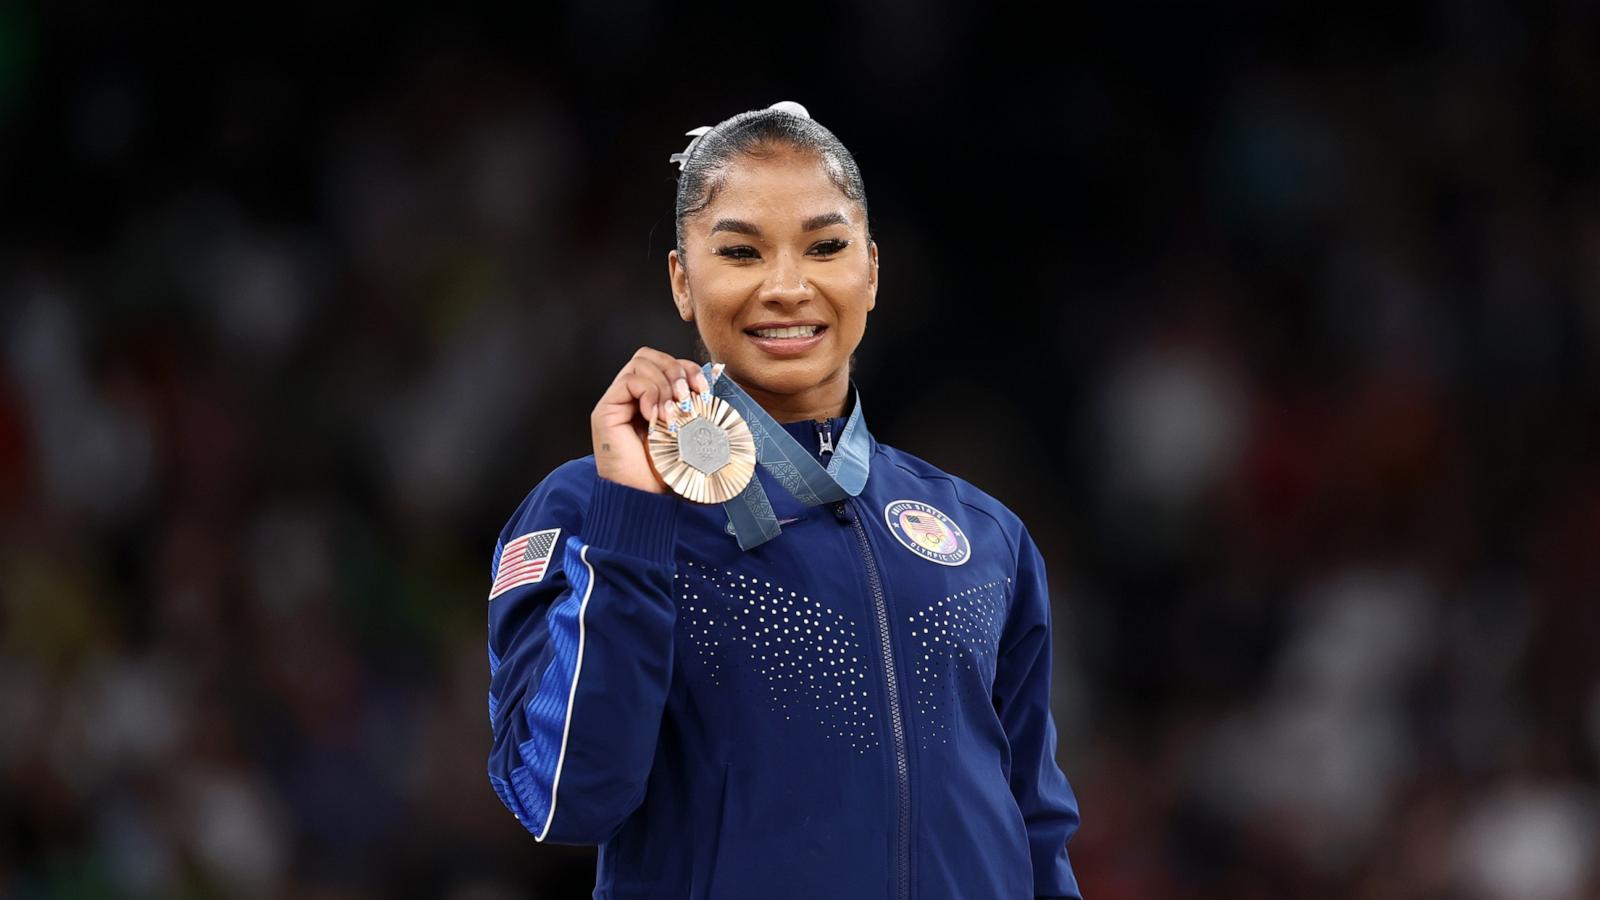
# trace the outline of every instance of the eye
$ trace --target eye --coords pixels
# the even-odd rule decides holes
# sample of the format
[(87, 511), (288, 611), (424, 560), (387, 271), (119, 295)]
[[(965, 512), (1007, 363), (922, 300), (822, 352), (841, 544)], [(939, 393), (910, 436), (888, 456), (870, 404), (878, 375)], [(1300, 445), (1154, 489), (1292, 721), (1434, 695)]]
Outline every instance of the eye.
[(833, 238), (820, 241), (814, 245), (809, 252), (818, 256), (829, 256), (839, 253), (852, 243), (847, 239)]
[(712, 252), (716, 255), (735, 260), (751, 260), (760, 258), (758, 252), (752, 247), (748, 245), (731, 245), (717, 248)]

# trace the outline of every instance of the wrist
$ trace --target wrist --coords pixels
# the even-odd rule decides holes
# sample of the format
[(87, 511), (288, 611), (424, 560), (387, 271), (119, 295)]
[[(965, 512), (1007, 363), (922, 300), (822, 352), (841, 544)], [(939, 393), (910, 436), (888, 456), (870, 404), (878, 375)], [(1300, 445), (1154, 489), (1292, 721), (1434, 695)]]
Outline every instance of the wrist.
[[(669, 492), (667, 486), (657, 477), (652, 468), (646, 473), (639, 472), (633, 467), (607, 466), (601, 456), (596, 454), (596, 473), (602, 480), (643, 492), (654, 494), (664, 494)], [(646, 468), (650, 463), (645, 462)]]

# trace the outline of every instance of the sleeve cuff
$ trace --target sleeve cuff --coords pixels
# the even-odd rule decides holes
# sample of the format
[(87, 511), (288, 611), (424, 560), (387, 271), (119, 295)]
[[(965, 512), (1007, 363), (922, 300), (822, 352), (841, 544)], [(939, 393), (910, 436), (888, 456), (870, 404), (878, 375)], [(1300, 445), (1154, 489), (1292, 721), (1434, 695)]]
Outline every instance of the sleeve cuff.
[(669, 565), (673, 563), (679, 511), (684, 501), (672, 493), (654, 494), (600, 478), (596, 482), (584, 524), (584, 541), (592, 546), (637, 557), (661, 565)]

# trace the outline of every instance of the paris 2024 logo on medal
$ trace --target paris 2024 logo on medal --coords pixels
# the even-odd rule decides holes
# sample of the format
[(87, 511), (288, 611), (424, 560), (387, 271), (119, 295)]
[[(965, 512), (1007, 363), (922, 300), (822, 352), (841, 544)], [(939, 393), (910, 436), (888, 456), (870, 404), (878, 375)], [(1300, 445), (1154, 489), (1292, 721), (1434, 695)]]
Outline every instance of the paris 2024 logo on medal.
[(895, 500), (885, 506), (884, 515), (886, 523), (899, 542), (913, 552), (929, 561), (948, 566), (958, 566), (970, 559), (971, 551), (968, 539), (959, 527), (945, 514), (932, 506), (915, 500)]

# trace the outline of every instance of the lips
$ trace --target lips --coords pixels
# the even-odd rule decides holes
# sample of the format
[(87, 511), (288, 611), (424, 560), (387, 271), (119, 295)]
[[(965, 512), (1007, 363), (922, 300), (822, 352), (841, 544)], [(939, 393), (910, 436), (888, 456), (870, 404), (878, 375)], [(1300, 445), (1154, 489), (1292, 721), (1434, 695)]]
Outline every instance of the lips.
[(828, 327), (819, 322), (772, 322), (759, 324), (745, 329), (745, 333), (755, 345), (771, 356), (793, 356), (802, 354), (821, 343)]
[(749, 333), (755, 336), (765, 338), (795, 338), (810, 337), (817, 333), (819, 326), (810, 325), (752, 329)]

